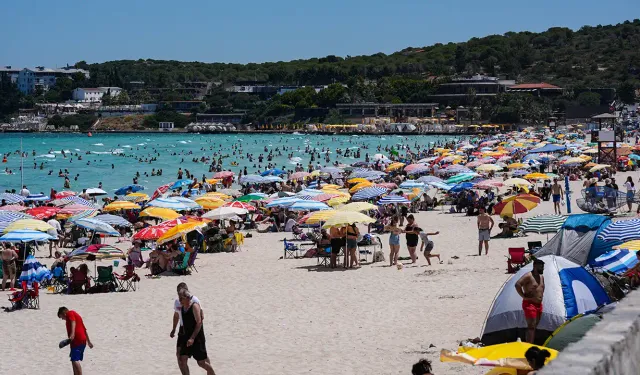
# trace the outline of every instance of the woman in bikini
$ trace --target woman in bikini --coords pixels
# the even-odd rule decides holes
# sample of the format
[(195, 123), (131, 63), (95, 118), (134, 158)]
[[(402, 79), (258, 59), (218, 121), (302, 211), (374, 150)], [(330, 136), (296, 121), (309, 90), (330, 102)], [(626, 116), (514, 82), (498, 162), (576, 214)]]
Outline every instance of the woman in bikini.
[(354, 265), (359, 267), (359, 262), (358, 257), (356, 253), (357, 247), (357, 239), (359, 235), (359, 231), (355, 224), (350, 224), (352, 225), (347, 226), (346, 233), (346, 247), (350, 258), (349, 261), (349, 268), (353, 268)]
[(415, 222), (415, 217), (411, 214), (407, 218), (407, 224), (405, 228), (404, 233), (406, 234), (406, 238), (408, 250), (413, 264), (415, 264), (417, 261), (416, 249), (419, 241), (419, 234), (418, 230), (419, 228)]
[(400, 247), (400, 234), (403, 233), (403, 230), (397, 226), (398, 222), (398, 218), (394, 216), (391, 220), (390, 224), (384, 227), (384, 231), (390, 232), (389, 242), (390, 250), (390, 266), (396, 265)]

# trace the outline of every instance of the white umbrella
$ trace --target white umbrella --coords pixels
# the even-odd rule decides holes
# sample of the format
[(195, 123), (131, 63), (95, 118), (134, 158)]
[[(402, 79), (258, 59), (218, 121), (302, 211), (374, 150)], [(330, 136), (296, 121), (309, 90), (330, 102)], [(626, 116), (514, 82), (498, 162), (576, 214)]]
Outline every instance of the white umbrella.
[(206, 213), (201, 217), (214, 220), (219, 220), (228, 219), (238, 215), (243, 215), (248, 213), (248, 210), (240, 208), (232, 207), (220, 207), (210, 211)]
[(171, 209), (177, 211), (186, 210), (190, 210), (190, 206), (181, 201), (173, 198), (158, 198), (151, 201), (146, 206), (166, 208)]
[(86, 193), (91, 196), (105, 195), (109, 194), (107, 192), (102, 189), (98, 188), (88, 188), (87, 190), (86, 188)]
[(73, 224), (86, 229), (93, 231), (97, 233), (102, 233), (116, 236), (121, 234), (110, 225), (102, 221), (90, 218), (84, 218), (73, 221)]

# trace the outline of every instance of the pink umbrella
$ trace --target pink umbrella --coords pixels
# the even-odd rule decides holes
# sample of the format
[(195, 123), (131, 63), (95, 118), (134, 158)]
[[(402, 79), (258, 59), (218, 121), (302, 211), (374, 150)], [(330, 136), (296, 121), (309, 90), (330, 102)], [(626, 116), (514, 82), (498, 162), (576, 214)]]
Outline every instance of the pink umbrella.
[(300, 180), (305, 178), (309, 176), (310, 174), (311, 173), (303, 172), (294, 172), (289, 178), (289, 180)]
[(55, 194), (54, 199), (60, 199), (65, 198), (71, 196), (75, 196), (76, 194), (75, 192), (71, 191), (62, 191), (60, 192)]
[(150, 200), (153, 200), (159, 197), (166, 192), (167, 192), (172, 184), (173, 183), (169, 183), (161, 186), (156, 189), (152, 196)]
[(1, 205), (0, 210), (5, 211), (12, 211), (16, 212), (23, 211), (27, 209), (28, 208), (20, 205), (14, 204), (12, 205), (8, 205), (2, 206)]
[(247, 203), (238, 201), (232, 201), (234, 202), (229, 202), (224, 204), (222, 207), (231, 207), (244, 209), (248, 211), (252, 212), (256, 210), (256, 207)]
[(397, 184), (393, 183), (380, 183), (373, 186), (375, 186), (382, 187), (388, 189), (395, 189), (397, 188)]
[(315, 196), (314, 196), (310, 199), (314, 201), (324, 202), (336, 197), (341, 196), (338, 194), (320, 194)]
[(215, 179), (222, 179), (235, 176), (234, 175), (234, 172), (230, 171), (220, 171), (222, 172), (218, 172), (212, 177)]
[(78, 204), (72, 204), (66, 206), (59, 211), (58, 214), (69, 214), (74, 215), (81, 212), (89, 210), (92, 210), (92, 208), (84, 205)]
[(479, 161), (474, 161), (466, 164), (465, 166), (469, 168), (474, 168), (479, 166), (485, 163), (482, 163), (484, 162), (477, 160)]
[(423, 164), (411, 164), (406, 166), (405, 166), (404, 170), (408, 172), (409, 171), (413, 170), (417, 168), (422, 168), (426, 166)]
[(504, 186), (503, 182), (498, 180), (485, 180), (476, 184), (475, 187), (477, 189), (481, 189), (496, 188)]

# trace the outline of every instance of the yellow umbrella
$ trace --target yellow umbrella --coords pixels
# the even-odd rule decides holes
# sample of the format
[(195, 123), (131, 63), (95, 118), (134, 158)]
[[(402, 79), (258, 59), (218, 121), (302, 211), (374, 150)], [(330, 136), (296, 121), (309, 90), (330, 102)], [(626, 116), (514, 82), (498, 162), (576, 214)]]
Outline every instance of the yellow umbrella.
[(640, 240), (631, 240), (617, 246), (612, 247), (618, 249), (623, 249), (635, 251), (640, 251)]
[(588, 155), (582, 154), (583, 155), (579, 155), (578, 157), (585, 160), (585, 161), (589, 161), (592, 160), (592, 157)]
[(524, 342), (514, 342), (510, 343), (500, 344), (476, 348), (459, 347), (457, 352), (451, 351), (445, 349), (441, 350), (440, 357), (441, 362), (453, 362), (469, 364), (476, 366), (499, 367), (513, 368), (521, 370), (531, 370), (525, 355), (526, 351), (533, 346), (550, 351), (550, 356), (547, 361), (548, 362), (555, 359), (558, 355), (558, 351)]
[(147, 194), (143, 193), (133, 193), (126, 195), (123, 199), (128, 201), (137, 202), (141, 202), (149, 200), (149, 196)]
[(12, 231), (19, 230), (33, 230), (45, 232), (55, 229), (50, 225), (42, 220), (30, 219), (21, 219), (15, 221), (10, 224), (4, 229), (4, 233), (8, 233)]
[(524, 179), (520, 178), (511, 178), (504, 181), (504, 185), (511, 186), (530, 186), (531, 184), (530, 182)]
[(533, 179), (537, 180), (544, 179), (550, 179), (550, 178), (547, 174), (541, 173), (531, 173), (524, 176), (524, 179)]
[(367, 224), (376, 222), (374, 221), (376, 220), (364, 214), (358, 212), (348, 211), (340, 211), (328, 219), (323, 226), (323, 228), (339, 227), (343, 227), (347, 225), (358, 223), (363, 223)]
[(214, 178), (210, 179), (206, 179), (205, 181), (210, 184), (213, 185), (219, 184), (218, 183), (222, 180), (218, 179), (213, 179)]
[(209, 210), (218, 208), (225, 204), (226, 203), (224, 200), (218, 199), (211, 197), (202, 197), (195, 199), (196, 204), (197, 203), (205, 209)]
[(566, 160), (565, 160), (564, 164), (580, 164), (585, 162), (587, 161), (582, 158), (578, 157), (572, 157), (574, 158), (570, 158)]
[(511, 169), (515, 169), (522, 168), (528, 166), (522, 163), (512, 163), (507, 166), (507, 168)]
[(405, 163), (397, 162), (390, 164), (385, 170), (385, 172), (390, 172), (401, 168), (405, 166)]
[(353, 202), (348, 204), (338, 207), (338, 210), (343, 211), (350, 211), (359, 212), (372, 210), (376, 210), (378, 207), (370, 203), (366, 202)]
[(175, 211), (167, 208), (155, 207), (149, 207), (141, 211), (139, 216), (144, 217), (150, 217), (159, 218), (165, 220), (169, 220), (177, 218), (182, 216)]
[(319, 170), (314, 170), (314, 172), (313, 170), (309, 176), (313, 177), (317, 177), (321, 175), (323, 173)]
[(584, 150), (583, 153), (586, 154), (597, 154), (598, 152), (598, 150), (594, 148), (589, 148), (591, 149)]
[(349, 193), (354, 193), (364, 188), (373, 186), (374, 184), (368, 181), (364, 182), (361, 182), (357, 184), (350, 189), (349, 188)]
[(356, 184), (366, 182), (370, 182), (366, 179), (362, 178), (352, 178), (347, 181), (348, 184)]
[(321, 190), (325, 191), (326, 190), (336, 190), (342, 188), (341, 186), (333, 184), (327, 184), (322, 186)]
[(485, 172), (494, 171), (498, 171), (502, 170), (502, 167), (499, 166), (494, 164), (482, 164), (476, 168), (476, 171), (487, 171)]
[(138, 209), (142, 208), (138, 205), (132, 202), (126, 201), (115, 201), (104, 207), (103, 208), (102, 210), (106, 212), (122, 210), (134, 209)]
[(157, 240), (158, 245), (164, 243), (180, 237), (188, 233), (203, 227), (208, 224), (204, 222), (187, 222), (189, 223), (179, 224), (174, 227), (170, 229), (162, 236)]
[(599, 164), (589, 169), (589, 172), (595, 172), (606, 168), (610, 168), (610, 165), (603, 164)]
[(305, 223), (310, 225), (317, 224), (322, 223), (320, 222), (325, 222), (330, 218), (337, 214), (339, 212), (336, 210), (323, 210), (312, 213), (306, 220)]
[(350, 200), (350, 196), (343, 195), (341, 196), (340, 196), (332, 198), (326, 202), (329, 206), (333, 207), (347, 202)]
[(201, 198), (207, 197), (211, 197), (215, 199), (226, 200), (232, 199), (233, 197), (229, 195), (219, 192), (208, 192), (210, 193), (205, 193)]

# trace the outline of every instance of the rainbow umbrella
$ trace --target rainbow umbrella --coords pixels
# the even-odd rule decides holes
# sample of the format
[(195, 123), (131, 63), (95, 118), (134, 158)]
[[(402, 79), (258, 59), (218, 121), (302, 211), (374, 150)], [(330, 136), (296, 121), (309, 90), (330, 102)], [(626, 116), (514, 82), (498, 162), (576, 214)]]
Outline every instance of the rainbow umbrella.
[(125, 255), (123, 251), (110, 245), (102, 244), (95, 244), (93, 245), (83, 246), (72, 251), (66, 256), (69, 261), (85, 261), (91, 255), (95, 256), (95, 260), (126, 259)]

